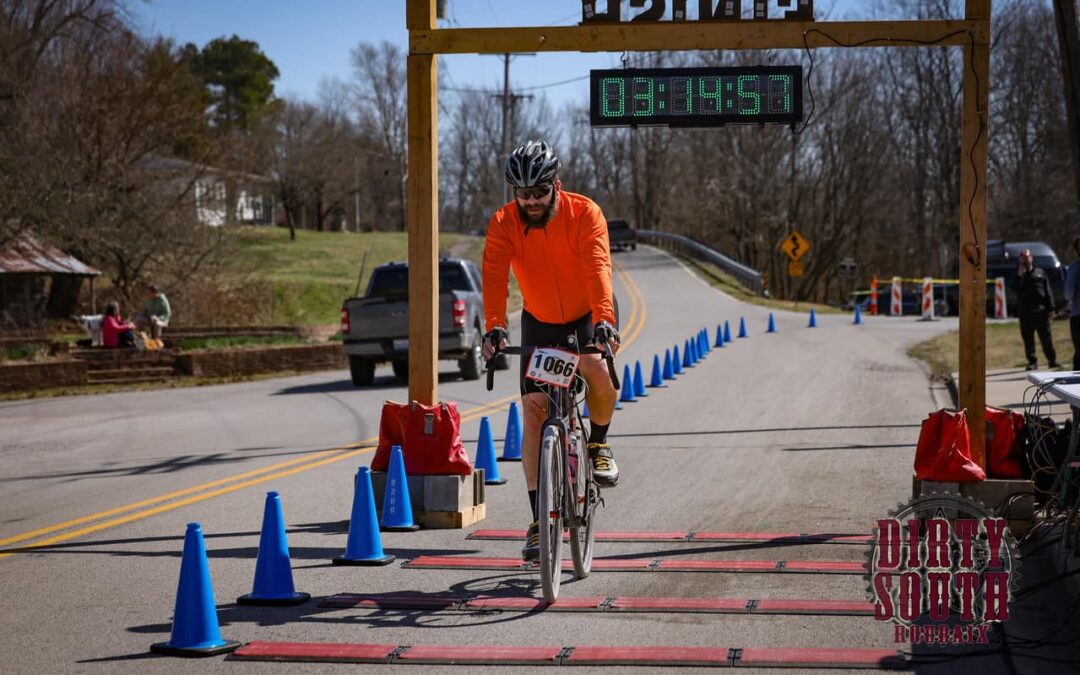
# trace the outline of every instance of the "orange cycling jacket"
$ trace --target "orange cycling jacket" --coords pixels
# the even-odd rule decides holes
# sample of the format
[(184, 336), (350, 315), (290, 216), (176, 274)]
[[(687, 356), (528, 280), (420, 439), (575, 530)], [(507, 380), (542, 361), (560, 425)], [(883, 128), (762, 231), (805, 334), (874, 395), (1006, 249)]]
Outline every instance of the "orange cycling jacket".
[(606, 220), (597, 204), (585, 196), (559, 190), (557, 212), (544, 228), (532, 228), (527, 235), (515, 201), (506, 204), (494, 214), (489, 224), (483, 257), (483, 290), (486, 330), (507, 325), (506, 306), (510, 267), (514, 272), (524, 300), (524, 309), (541, 322), (559, 324), (571, 323), (592, 311), (594, 322), (605, 321), (615, 324), (610, 251)]

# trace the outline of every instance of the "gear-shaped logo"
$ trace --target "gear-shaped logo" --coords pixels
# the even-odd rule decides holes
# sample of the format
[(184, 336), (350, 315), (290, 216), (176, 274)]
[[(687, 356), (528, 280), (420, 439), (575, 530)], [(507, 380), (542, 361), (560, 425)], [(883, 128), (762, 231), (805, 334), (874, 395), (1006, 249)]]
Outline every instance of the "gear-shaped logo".
[(1018, 543), (1008, 530), (1006, 520), (996, 516), (980, 502), (952, 493), (928, 493), (915, 498), (891, 511), (888, 517), (878, 521), (867, 554), (866, 572), (867, 591), (874, 606), (876, 619), (897, 623), (896, 640), (947, 644), (961, 642), (984, 642), (991, 624), (1008, 620), (1008, 606), (1018, 585), (1020, 557)]

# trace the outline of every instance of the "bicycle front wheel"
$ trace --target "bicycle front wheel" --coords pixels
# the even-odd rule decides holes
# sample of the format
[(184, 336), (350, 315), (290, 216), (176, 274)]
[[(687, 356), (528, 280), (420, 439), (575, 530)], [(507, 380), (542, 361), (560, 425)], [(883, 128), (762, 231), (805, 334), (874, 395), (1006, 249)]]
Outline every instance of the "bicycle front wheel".
[(540, 570), (544, 600), (548, 603), (552, 603), (557, 599), (561, 580), (563, 513), (563, 485), (561, 451), (562, 447), (562, 434), (557, 426), (549, 426), (544, 429), (542, 438), (539, 465), (537, 503), (539, 520)]
[(590, 573), (594, 553), (596, 512), (599, 500), (599, 489), (592, 479), (591, 462), (580, 442), (577, 451), (578, 460), (577, 473), (567, 499), (573, 502), (567, 512), (573, 516), (575, 525), (569, 529), (570, 548), (575, 574), (578, 579), (585, 578)]

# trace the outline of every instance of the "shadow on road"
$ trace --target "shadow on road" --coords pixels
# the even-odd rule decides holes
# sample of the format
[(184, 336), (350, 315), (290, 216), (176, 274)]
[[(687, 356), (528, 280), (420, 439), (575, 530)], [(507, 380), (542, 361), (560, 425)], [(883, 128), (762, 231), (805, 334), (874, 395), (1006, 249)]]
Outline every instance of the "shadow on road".
[[(254, 459), (297, 456), (326, 452), (329, 448), (315, 448), (304, 450), (285, 450), (281, 452), (257, 452), (259, 451), (280, 449), (275, 447), (253, 447), (203, 455), (181, 455), (137, 465), (121, 466), (79, 471), (45, 473), (11, 477), (0, 479), (0, 483), (33, 480), (65, 479), (64, 483), (83, 479), (162, 474), (172, 473), (195, 467), (216, 466), (246, 462)], [(240, 455), (232, 453), (255, 453)]]
[[(338, 393), (342, 392), (399, 389), (407, 389), (407, 381), (392, 376), (376, 376), (374, 384), (362, 387), (355, 386), (349, 379), (338, 380), (286, 387), (276, 391), (271, 395), (314, 394)], [(438, 376), (439, 383), (463, 381), (459, 372), (440, 372)]]

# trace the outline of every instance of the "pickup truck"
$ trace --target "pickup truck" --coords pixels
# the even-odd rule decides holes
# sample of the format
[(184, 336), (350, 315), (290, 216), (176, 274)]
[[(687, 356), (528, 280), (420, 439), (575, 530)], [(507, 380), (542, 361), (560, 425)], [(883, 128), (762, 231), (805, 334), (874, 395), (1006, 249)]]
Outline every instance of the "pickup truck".
[(609, 244), (611, 250), (624, 250), (629, 247), (632, 250), (636, 250), (637, 242), (637, 236), (636, 232), (625, 219), (616, 218), (608, 220)]
[[(391, 361), (394, 373), (400, 379), (408, 379), (408, 267), (403, 261), (380, 266), (373, 271), (364, 296), (345, 299), (341, 312), (341, 326), (344, 348), (349, 360), (352, 381), (355, 386), (373, 385), (376, 366), (382, 362)], [(481, 354), (484, 317), (481, 274), (476, 265), (466, 259), (444, 258), (439, 261), (439, 284), (438, 359), (458, 361), (463, 379), (476, 381), (485, 369)], [(497, 367), (509, 367), (505, 356)]]

